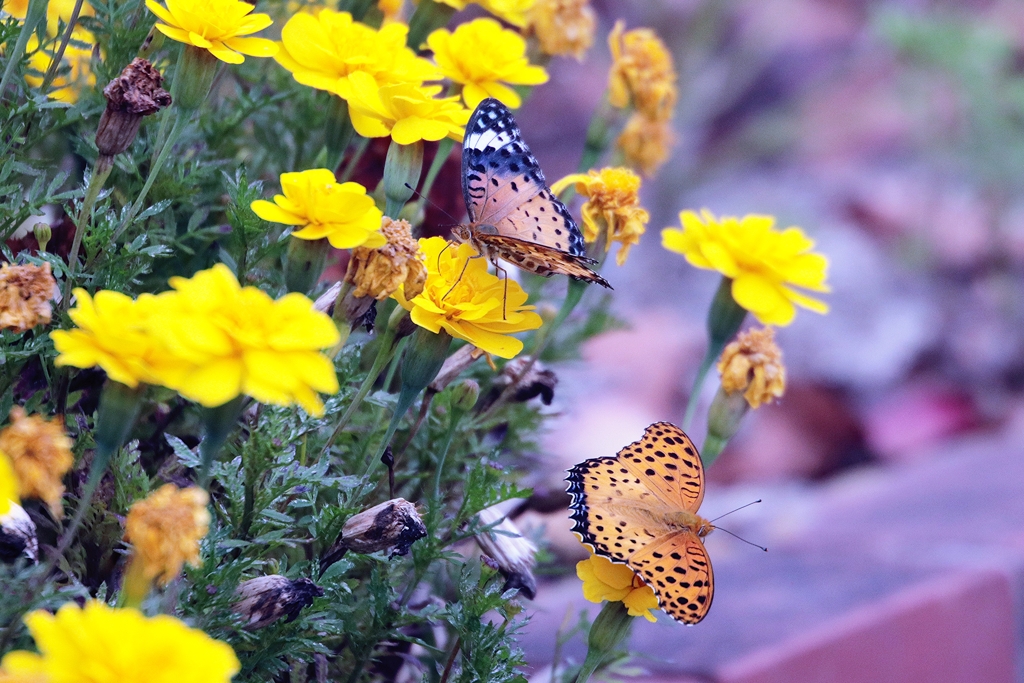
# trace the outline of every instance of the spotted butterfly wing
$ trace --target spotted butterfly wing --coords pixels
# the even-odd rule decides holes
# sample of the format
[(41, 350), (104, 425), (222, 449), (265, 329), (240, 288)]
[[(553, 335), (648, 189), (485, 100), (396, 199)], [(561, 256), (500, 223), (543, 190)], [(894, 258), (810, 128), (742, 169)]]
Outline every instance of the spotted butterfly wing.
[(657, 423), (649, 426), (640, 440), (622, 449), (616, 456), (591, 459), (572, 467), (568, 476), (573, 532), (596, 553), (614, 562), (627, 565), (642, 576), (657, 596), (660, 608), (677, 620), (689, 624), (697, 623), (706, 615), (713, 599), (714, 581), (711, 563), (701, 538), (713, 527), (696, 513), (704, 493), (704, 472), (698, 453), (690, 440), (680, 429), (668, 423)]
[(487, 256), (501, 258), (540, 275), (562, 274), (610, 287), (608, 282), (588, 267), (593, 261), (585, 256), (583, 235), (565, 206), (552, 193), (536, 160), (525, 143), (509, 109), (497, 100), (489, 98), (480, 103), (467, 124), (463, 145), (462, 169), (464, 197), (470, 217), (469, 238), (476, 249)]

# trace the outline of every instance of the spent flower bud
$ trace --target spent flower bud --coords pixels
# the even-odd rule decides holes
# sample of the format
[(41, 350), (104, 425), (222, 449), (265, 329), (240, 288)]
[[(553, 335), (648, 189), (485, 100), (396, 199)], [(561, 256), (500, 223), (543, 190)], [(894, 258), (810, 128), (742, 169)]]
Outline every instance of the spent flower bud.
[(414, 505), (403, 498), (396, 498), (377, 505), (354, 515), (346, 522), (338, 539), (332, 548), (325, 554), (321, 564), (321, 570), (337, 561), (349, 550), (363, 555), (381, 551), (390, 551), (390, 557), (406, 555), (415, 541), (426, 536), (427, 531)]
[(495, 507), (482, 510), (478, 515), (478, 520), (482, 525), (490, 527), (488, 531), (482, 532), (475, 536), (476, 542), (485, 553), (496, 562), (497, 568), (506, 579), (504, 590), (518, 589), (527, 597), (531, 599), (535, 597), (537, 585), (532, 570), (535, 563), (536, 546), (522, 535), (514, 523)]
[(148, 60), (136, 58), (115, 78), (104, 88), (103, 93), (107, 101), (107, 106), (101, 117), (96, 135), (96, 144), (101, 156), (112, 157), (125, 151), (133, 142), (143, 117), (154, 113), (171, 104), (171, 95), (161, 87), (164, 78)]
[(250, 629), (258, 629), (269, 625), (286, 616), (286, 623), (295, 620), (302, 609), (311, 605), (316, 598), (324, 596), (324, 590), (306, 578), (292, 580), (280, 575), (268, 575), (241, 582), (236, 591), (237, 599), (233, 606), (233, 611), (241, 615), (246, 621), (246, 627)]

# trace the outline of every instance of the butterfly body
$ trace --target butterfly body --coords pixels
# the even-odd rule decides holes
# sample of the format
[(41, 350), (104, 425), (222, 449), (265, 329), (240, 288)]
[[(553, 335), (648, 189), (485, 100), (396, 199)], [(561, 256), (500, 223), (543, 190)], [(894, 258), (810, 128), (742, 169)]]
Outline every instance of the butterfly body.
[(457, 240), (469, 243), (483, 256), (494, 262), (499, 258), (542, 276), (561, 274), (610, 287), (606, 280), (589, 268), (595, 261), (586, 257), (583, 235), (565, 206), (552, 194), (536, 159), (524, 142), (510, 111), (498, 101), (490, 98), (480, 103), (468, 123), (463, 145), (462, 170), (464, 197), (471, 222), (456, 227), (452, 234)]
[(706, 615), (713, 597), (714, 581), (710, 560), (702, 541), (715, 527), (697, 513), (705, 491), (703, 465), (691, 440), (677, 427), (668, 423), (656, 423), (647, 428), (642, 438), (619, 451), (616, 456), (591, 459), (572, 467), (568, 476), (573, 533), (594, 552), (614, 562), (627, 565), (641, 576), (654, 591), (663, 610), (678, 621), (689, 624), (697, 623)]

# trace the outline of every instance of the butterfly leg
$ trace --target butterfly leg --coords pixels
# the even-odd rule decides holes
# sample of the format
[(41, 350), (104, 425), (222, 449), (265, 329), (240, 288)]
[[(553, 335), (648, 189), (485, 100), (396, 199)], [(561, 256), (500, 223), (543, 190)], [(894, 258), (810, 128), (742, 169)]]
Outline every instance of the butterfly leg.
[(496, 271), (500, 271), (503, 280), (504, 288), (502, 312), (503, 317), (502, 318), (504, 322), (506, 318), (507, 292), (508, 288), (508, 275), (505, 269), (498, 265), (497, 260), (493, 258), (492, 263)]
[(465, 273), (470, 261), (474, 259), (482, 257), (482, 254), (477, 254), (477, 255), (467, 258), (465, 262), (462, 270), (459, 276), (449, 289), (441, 299), (443, 301), (455, 288), (461, 280)]

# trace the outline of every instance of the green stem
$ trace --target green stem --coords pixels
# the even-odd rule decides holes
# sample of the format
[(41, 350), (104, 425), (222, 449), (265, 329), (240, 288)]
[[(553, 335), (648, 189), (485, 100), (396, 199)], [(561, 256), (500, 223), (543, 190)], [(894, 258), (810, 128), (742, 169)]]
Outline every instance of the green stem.
[(42, 92), (46, 91), (56, 74), (71, 38), (83, 5), (83, 0), (76, 0), (73, 10), (69, 18), (64, 34), (57, 50), (52, 57), (51, 61), (40, 88)]
[(30, 0), (24, 21), (13, 49), (5, 55), (8, 61), (0, 82), (0, 98), (6, 92), (11, 78), (17, 66), (20, 62), (25, 52), (28, 41), (33, 34), (39, 22), (45, 18), (47, 7), (47, 0)]
[(332, 95), (330, 107), (327, 118), (326, 142), (328, 167), (333, 171), (337, 170), (341, 163), (345, 152), (355, 132), (348, 113), (348, 103), (340, 97)]
[(439, 141), (435, 155), (421, 186), (420, 194), (424, 202), (429, 195), (433, 185), (440, 172), (451, 153), (454, 147), (454, 140), (446, 137)]
[(576, 683), (586, 683), (590, 678), (601, 666), (607, 662), (609, 656), (616, 651), (629, 636), (633, 618), (628, 615), (628, 611), (622, 602), (606, 602), (598, 616), (594, 621), (588, 635), (588, 649), (586, 657), (581, 669), (576, 679)]
[(81, 211), (76, 222), (76, 230), (68, 259), (68, 270), (61, 305), (62, 310), (66, 310), (69, 305), (70, 295), (78, 265), (78, 256), (84, 235), (88, 230), (91, 224), (92, 215), (96, 201), (103, 187), (113, 168), (113, 158), (106, 156), (101, 156), (94, 166), (83, 202)]
[(695, 380), (688, 399), (682, 425), (683, 432), (689, 432), (699, 402), (699, 398), (703, 385), (708, 373), (718, 357), (718, 353), (715, 353), (713, 349), (709, 347), (703, 359), (696, 375)]
[(584, 148), (577, 171), (583, 174), (594, 167), (608, 148), (611, 137), (611, 126), (614, 110), (610, 103), (606, 93), (591, 120), (587, 131)]
[(370, 139), (363, 137), (359, 137), (349, 159), (346, 163), (338, 180), (339, 184), (349, 181), (356, 170), (369, 145)]
[(389, 323), (381, 339), (379, 348), (370, 370), (336, 427), (325, 447), (330, 448), (338, 438), (353, 416), (359, 406), (372, 387), (380, 373), (390, 359), (395, 346), (396, 327)]

